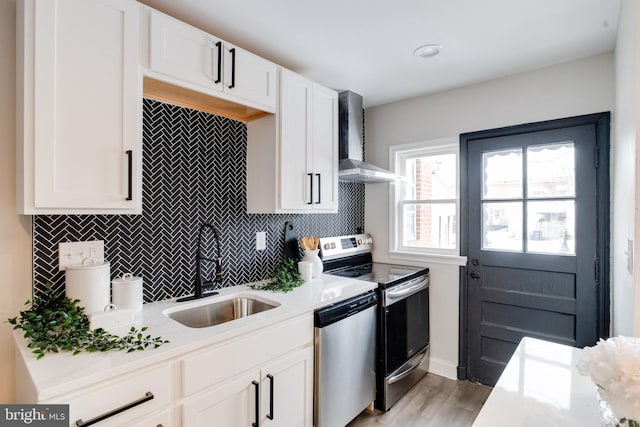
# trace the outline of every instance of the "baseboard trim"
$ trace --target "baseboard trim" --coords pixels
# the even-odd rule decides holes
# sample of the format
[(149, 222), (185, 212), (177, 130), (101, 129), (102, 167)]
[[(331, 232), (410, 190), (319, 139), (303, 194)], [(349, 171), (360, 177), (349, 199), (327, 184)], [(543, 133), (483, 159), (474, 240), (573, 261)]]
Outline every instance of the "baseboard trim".
[(436, 374), (453, 380), (457, 380), (457, 366), (446, 361), (436, 358), (430, 357), (429, 364), (428, 372)]

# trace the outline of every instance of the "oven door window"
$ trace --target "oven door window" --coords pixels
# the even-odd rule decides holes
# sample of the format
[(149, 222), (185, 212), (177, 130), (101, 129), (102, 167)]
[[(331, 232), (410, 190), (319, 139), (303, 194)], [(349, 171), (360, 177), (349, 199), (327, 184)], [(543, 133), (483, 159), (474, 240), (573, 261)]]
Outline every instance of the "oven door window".
[(419, 292), (386, 307), (386, 337), (387, 341), (386, 350), (386, 375), (390, 374), (401, 366), (422, 349), (429, 344), (429, 287)]

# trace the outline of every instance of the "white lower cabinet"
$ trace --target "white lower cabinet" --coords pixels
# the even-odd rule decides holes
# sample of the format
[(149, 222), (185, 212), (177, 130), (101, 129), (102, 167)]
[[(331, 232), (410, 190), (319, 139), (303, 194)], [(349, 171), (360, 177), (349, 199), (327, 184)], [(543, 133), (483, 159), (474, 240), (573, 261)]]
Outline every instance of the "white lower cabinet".
[(182, 362), (182, 382), (184, 399), (182, 403), (182, 426), (199, 427), (214, 425), (229, 427), (249, 427), (253, 425), (281, 427), (311, 427), (313, 423), (313, 316), (303, 316), (257, 331), (251, 335), (229, 342), (207, 348), (198, 353), (184, 358)]
[(70, 404), (69, 426), (97, 425), (101, 426), (170, 427), (250, 427), (258, 424), (265, 427), (313, 427), (313, 314), (305, 314), (272, 325), (251, 330), (215, 344), (181, 354), (143, 369), (120, 370), (118, 375), (100, 382), (92, 381), (90, 385), (45, 398), (39, 398), (30, 376), (19, 362), (15, 381), (22, 386), (17, 390), (17, 402), (25, 403)]
[(197, 427), (205, 427), (216, 425), (228, 427), (241, 426), (249, 426), (256, 421), (255, 407), (256, 393), (258, 389), (259, 371), (254, 371), (241, 375), (193, 398), (185, 400), (182, 409), (182, 426)]
[(283, 427), (295, 427), (312, 426), (313, 354), (313, 347), (308, 347), (274, 361), (260, 369), (255, 369), (239, 375), (192, 398), (186, 399), (183, 404), (182, 421), (183, 426), (206, 427), (214, 424), (229, 427), (246, 427), (259, 424), (264, 426)]
[(278, 427), (288, 427), (311, 426), (313, 422), (313, 361), (314, 353), (312, 347), (308, 347), (272, 363), (261, 370), (261, 421), (260, 425)]

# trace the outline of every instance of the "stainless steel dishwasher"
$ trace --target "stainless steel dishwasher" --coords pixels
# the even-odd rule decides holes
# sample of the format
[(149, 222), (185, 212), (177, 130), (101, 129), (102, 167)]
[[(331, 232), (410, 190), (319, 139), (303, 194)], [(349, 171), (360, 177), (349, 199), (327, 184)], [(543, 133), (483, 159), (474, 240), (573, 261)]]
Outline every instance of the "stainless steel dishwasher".
[(375, 400), (375, 388), (376, 376), (375, 372), (376, 318), (377, 294), (371, 292), (316, 310), (314, 319), (315, 331), (315, 383), (314, 406), (315, 427), (343, 427)]

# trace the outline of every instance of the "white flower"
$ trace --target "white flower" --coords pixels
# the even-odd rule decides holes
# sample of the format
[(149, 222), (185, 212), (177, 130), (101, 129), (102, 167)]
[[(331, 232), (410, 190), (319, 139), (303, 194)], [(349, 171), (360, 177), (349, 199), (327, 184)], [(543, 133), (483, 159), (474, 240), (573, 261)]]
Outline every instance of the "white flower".
[(581, 359), (576, 365), (579, 372), (584, 375), (589, 375), (594, 383), (602, 387), (601, 394), (610, 404), (615, 415), (619, 418), (628, 418), (640, 421), (640, 339), (619, 336), (605, 340), (601, 340), (593, 347), (585, 347)]

